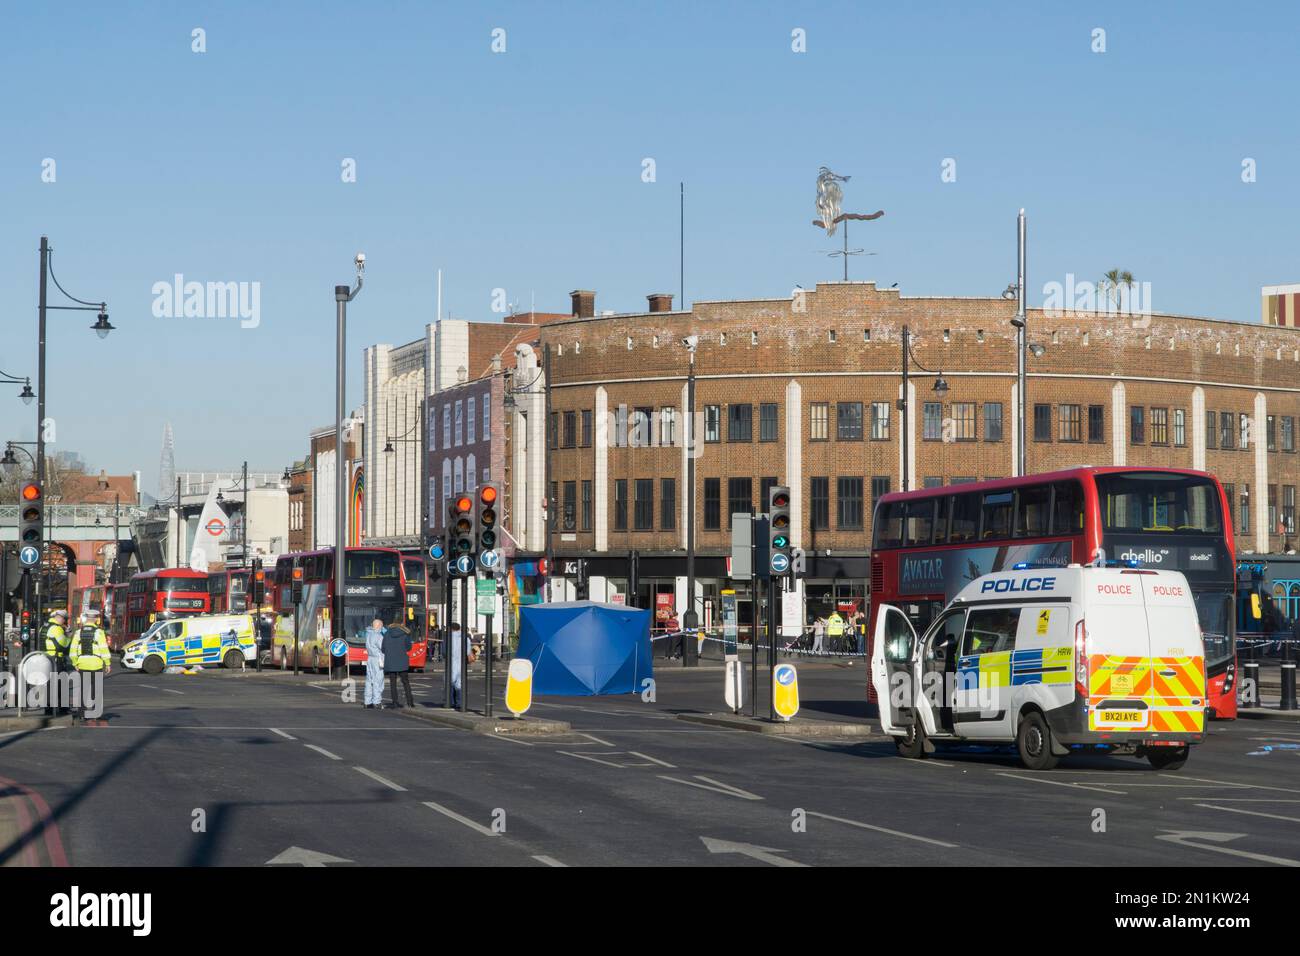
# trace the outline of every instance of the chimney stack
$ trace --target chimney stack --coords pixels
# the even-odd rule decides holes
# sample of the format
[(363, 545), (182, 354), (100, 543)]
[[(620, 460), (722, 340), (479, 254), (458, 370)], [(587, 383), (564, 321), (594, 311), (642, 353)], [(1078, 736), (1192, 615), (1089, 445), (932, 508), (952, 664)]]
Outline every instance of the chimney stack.
[(595, 291), (576, 290), (571, 293), (572, 308), (571, 312), (574, 317), (583, 318), (590, 318), (595, 316)]
[(650, 313), (671, 312), (673, 298), (672, 294), (664, 293), (652, 293), (647, 296)]

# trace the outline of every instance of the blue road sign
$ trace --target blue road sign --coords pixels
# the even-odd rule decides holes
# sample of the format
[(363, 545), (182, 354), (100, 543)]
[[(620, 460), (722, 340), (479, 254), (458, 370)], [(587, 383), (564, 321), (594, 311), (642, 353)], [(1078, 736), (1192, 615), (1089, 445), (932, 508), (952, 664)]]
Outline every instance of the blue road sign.
[(345, 640), (341, 638), (336, 638), (331, 641), (330, 647), (331, 655), (335, 657), (342, 657), (346, 656), (347, 650), (347, 645)]
[(473, 558), (469, 555), (461, 555), (456, 558), (456, 568), (459, 574), (468, 574), (472, 572), (474, 564)]
[(494, 549), (493, 550), (485, 551), (480, 555), (480, 562), (483, 568), (489, 570), (495, 569), (500, 563), (500, 553)]
[(429, 547), (428, 552), (430, 559), (437, 561), (442, 559), (445, 555), (444, 546), (440, 543), (435, 543)]
[(790, 564), (789, 556), (782, 552), (774, 552), (771, 557), (770, 565), (773, 572), (779, 574), (783, 574), (789, 570)]
[(22, 566), (27, 567), (33, 567), (39, 564), (40, 560), (40, 549), (29, 545), (20, 549), (19, 555)]

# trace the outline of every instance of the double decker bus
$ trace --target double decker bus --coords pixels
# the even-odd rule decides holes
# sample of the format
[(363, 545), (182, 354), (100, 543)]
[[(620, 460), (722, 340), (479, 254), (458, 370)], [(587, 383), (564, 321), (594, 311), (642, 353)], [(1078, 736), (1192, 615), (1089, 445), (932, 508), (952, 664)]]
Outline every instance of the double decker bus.
[(250, 577), (250, 569), (238, 568), (229, 568), (221, 570), (208, 572), (208, 590), (210, 597), (211, 613), (242, 613), (248, 610), (247, 602), (248, 584)]
[(91, 618), (96, 618), (102, 614), (106, 614), (106, 605), (108, 601), (109, 585), (94, 585), (81, 589), (76, 600), (76, 615), (73, 621), (79, 621)]
[(871, 615), (867, 635), (873, 635), (878, 606), (887, 603), (904, 609), (920, 633), (965, 584), (989, 572), (1030, 565), (1113, 563), (1182, 571), (1192, 588), (1204, 638), (1207, 704), (1213, 717), (1236, 718), (1235, 588), (1236, 572), (1231, 510), (1219, 481), (1205, 472), (1167, 468), (1082, 467), (1018, 478), (971, 483), (883, 495), (876, 504), (871, 562)]
[(186, 568), (164, 568), (140, 572), (132, 576), (125, 590), (125, 619), (123, 627), (113, 635), (118, 641), (114, 649), (120, 650), (125, 644), (137, 639), (157, 620), (209, 613), (210, 600), (206, 573)]
[[(278, 557), (272, 582), (268, 585), (277, 615), (271, 663), (285, 669), (294, 667), (294, 605), (292, 597), (292, 574), (295, 564), (302, 569), (302, 600), (298, 610), (297, 661), (301, 668), (326, 669), (330, 660), (329, 644), (334, 633), (331, 618), (334, 601), (334, 550), (323, 550), (285, 554)], [(401, 555), (395, 548), (346, 547), (344, 577), (346, 618), (338, 635), (348, 641), (348, 665), (366, 662), (364, 631), (374, 618), (410, 625), (404, 591)], [(426, 662), (426, 645), (412, 625), (412, 645), (408, 662), (413, 670), (423, 670)]]
[(427, 642), (429, 635), (429, 611), (427, 599), (427, 577), (423, 558), (404, 555), (401, 560), (403, 593), (407, 611), (407, 626), (416, 642)]

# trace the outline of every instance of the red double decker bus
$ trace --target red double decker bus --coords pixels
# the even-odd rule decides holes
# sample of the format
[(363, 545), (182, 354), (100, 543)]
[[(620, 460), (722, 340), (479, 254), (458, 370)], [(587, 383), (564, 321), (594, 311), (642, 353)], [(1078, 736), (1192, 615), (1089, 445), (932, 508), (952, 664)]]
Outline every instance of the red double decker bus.
[(407, 609), (407, 626), (416, 642), (427, 642), (429, 635), (429, 612), (427, 602), (427, 577), (423, 558), (407, 556), (402, 557), (402, 585), (404, 598)]
[(157, 620), (209, 613), (210, 600), (206, 573), (186, 568), (166, 568), (146, 571), (133, 575), (126, 587), (125, 623), (121, 631), (114, 635), (119, 641), (116, 650), (138, 638)]
[(350, 547), (345, 549), (345, 621), (340, 633), (335, 634), (331, 619), (334, 605), (334, 549), (285, 554), (278, 557), (272, 581), (268, 585), (277, 615), (271, 662), (285, 669), (294, 667), (294, 605), (292, 597), (292, 573), (295, 563), (302, 568), (302, 599), (298, 609), (297, 666), (319, 670), (329, 667), (331, 637), (340, 636), (348, 642), (348, 664), (363, 664), (366, 660), (364, 631), (375, 618), (391, 623), (400, 622), (410, 628), (413, 641), (409, 659), (410, 668), (423, 671), (426, 661), (426, 644), (408, 616), (401, 555), (396, 549), (372, 547)]
[(903, 608), (920, 633), (965, 584), (987, 573), (1027, 565), (1110, 563), (1182, 571), (1193, 591), (1204, 638), (1207, 704), (1213, 717), (1236, 718), (1235, 592), (1236, 568), (1231, 510), (1218, 479), (1204, 472), (1165, 468), (1082, 467), (1030, 476), (882, 495), (876, 505), (871, 563), (871, 620), (866, 634), (873, 635), (878, 606), (888, 604)]
[(230, 568), (217, 571), (208, 571), (208, 585), (211, 613), (242, 613), (248, 610), (247, 602), (248, 586), (251, 572), (247, 569), (237, 568)]

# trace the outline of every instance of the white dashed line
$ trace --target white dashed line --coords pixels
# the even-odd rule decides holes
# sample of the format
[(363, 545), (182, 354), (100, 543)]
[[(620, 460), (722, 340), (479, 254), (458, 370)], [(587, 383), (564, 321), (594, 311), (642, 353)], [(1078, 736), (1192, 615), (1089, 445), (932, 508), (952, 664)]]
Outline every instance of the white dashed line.
[(856, 827), (922, 842), (947, 848), (958, 848), (956, 844), (885, 828), (810, 810), (804, 812), (809, 816), (816, 817)]
[(321, 754), (333, 760), (341, 760), (340, 757), (319, 746), (311, 744), (305, 744), (304, 746)]
[(398, 792), (406, 792), (407, 788), (399, 785), (363, 767), (358, 766), (354, 766), (353, 769), (366, 776)]
[(997, 775), (1003, 777), (1031, 782), (1058, 786), (1073, 789), (1095, 791), (1115, 795), (1126, 795), (1126, 791), (1117, 790), (1098, 786), (1092, 786), (1080, 783), (1070, 782), (1033, 777), (1012, 773), (998, 773)]
[(549, 856), (543, 855), (535, 855), (531, 858), (547, 866), (565, 868), (567, 865)]
[(272, 732), (286, 739), (293, 741), (298, 739), (278, 728), (267, 728)]
[(456, 821), (486, 836), (493, 837), (500, 834), (443, 806), (431, 801), (425, 801), (424, 805), (447, 817)]

